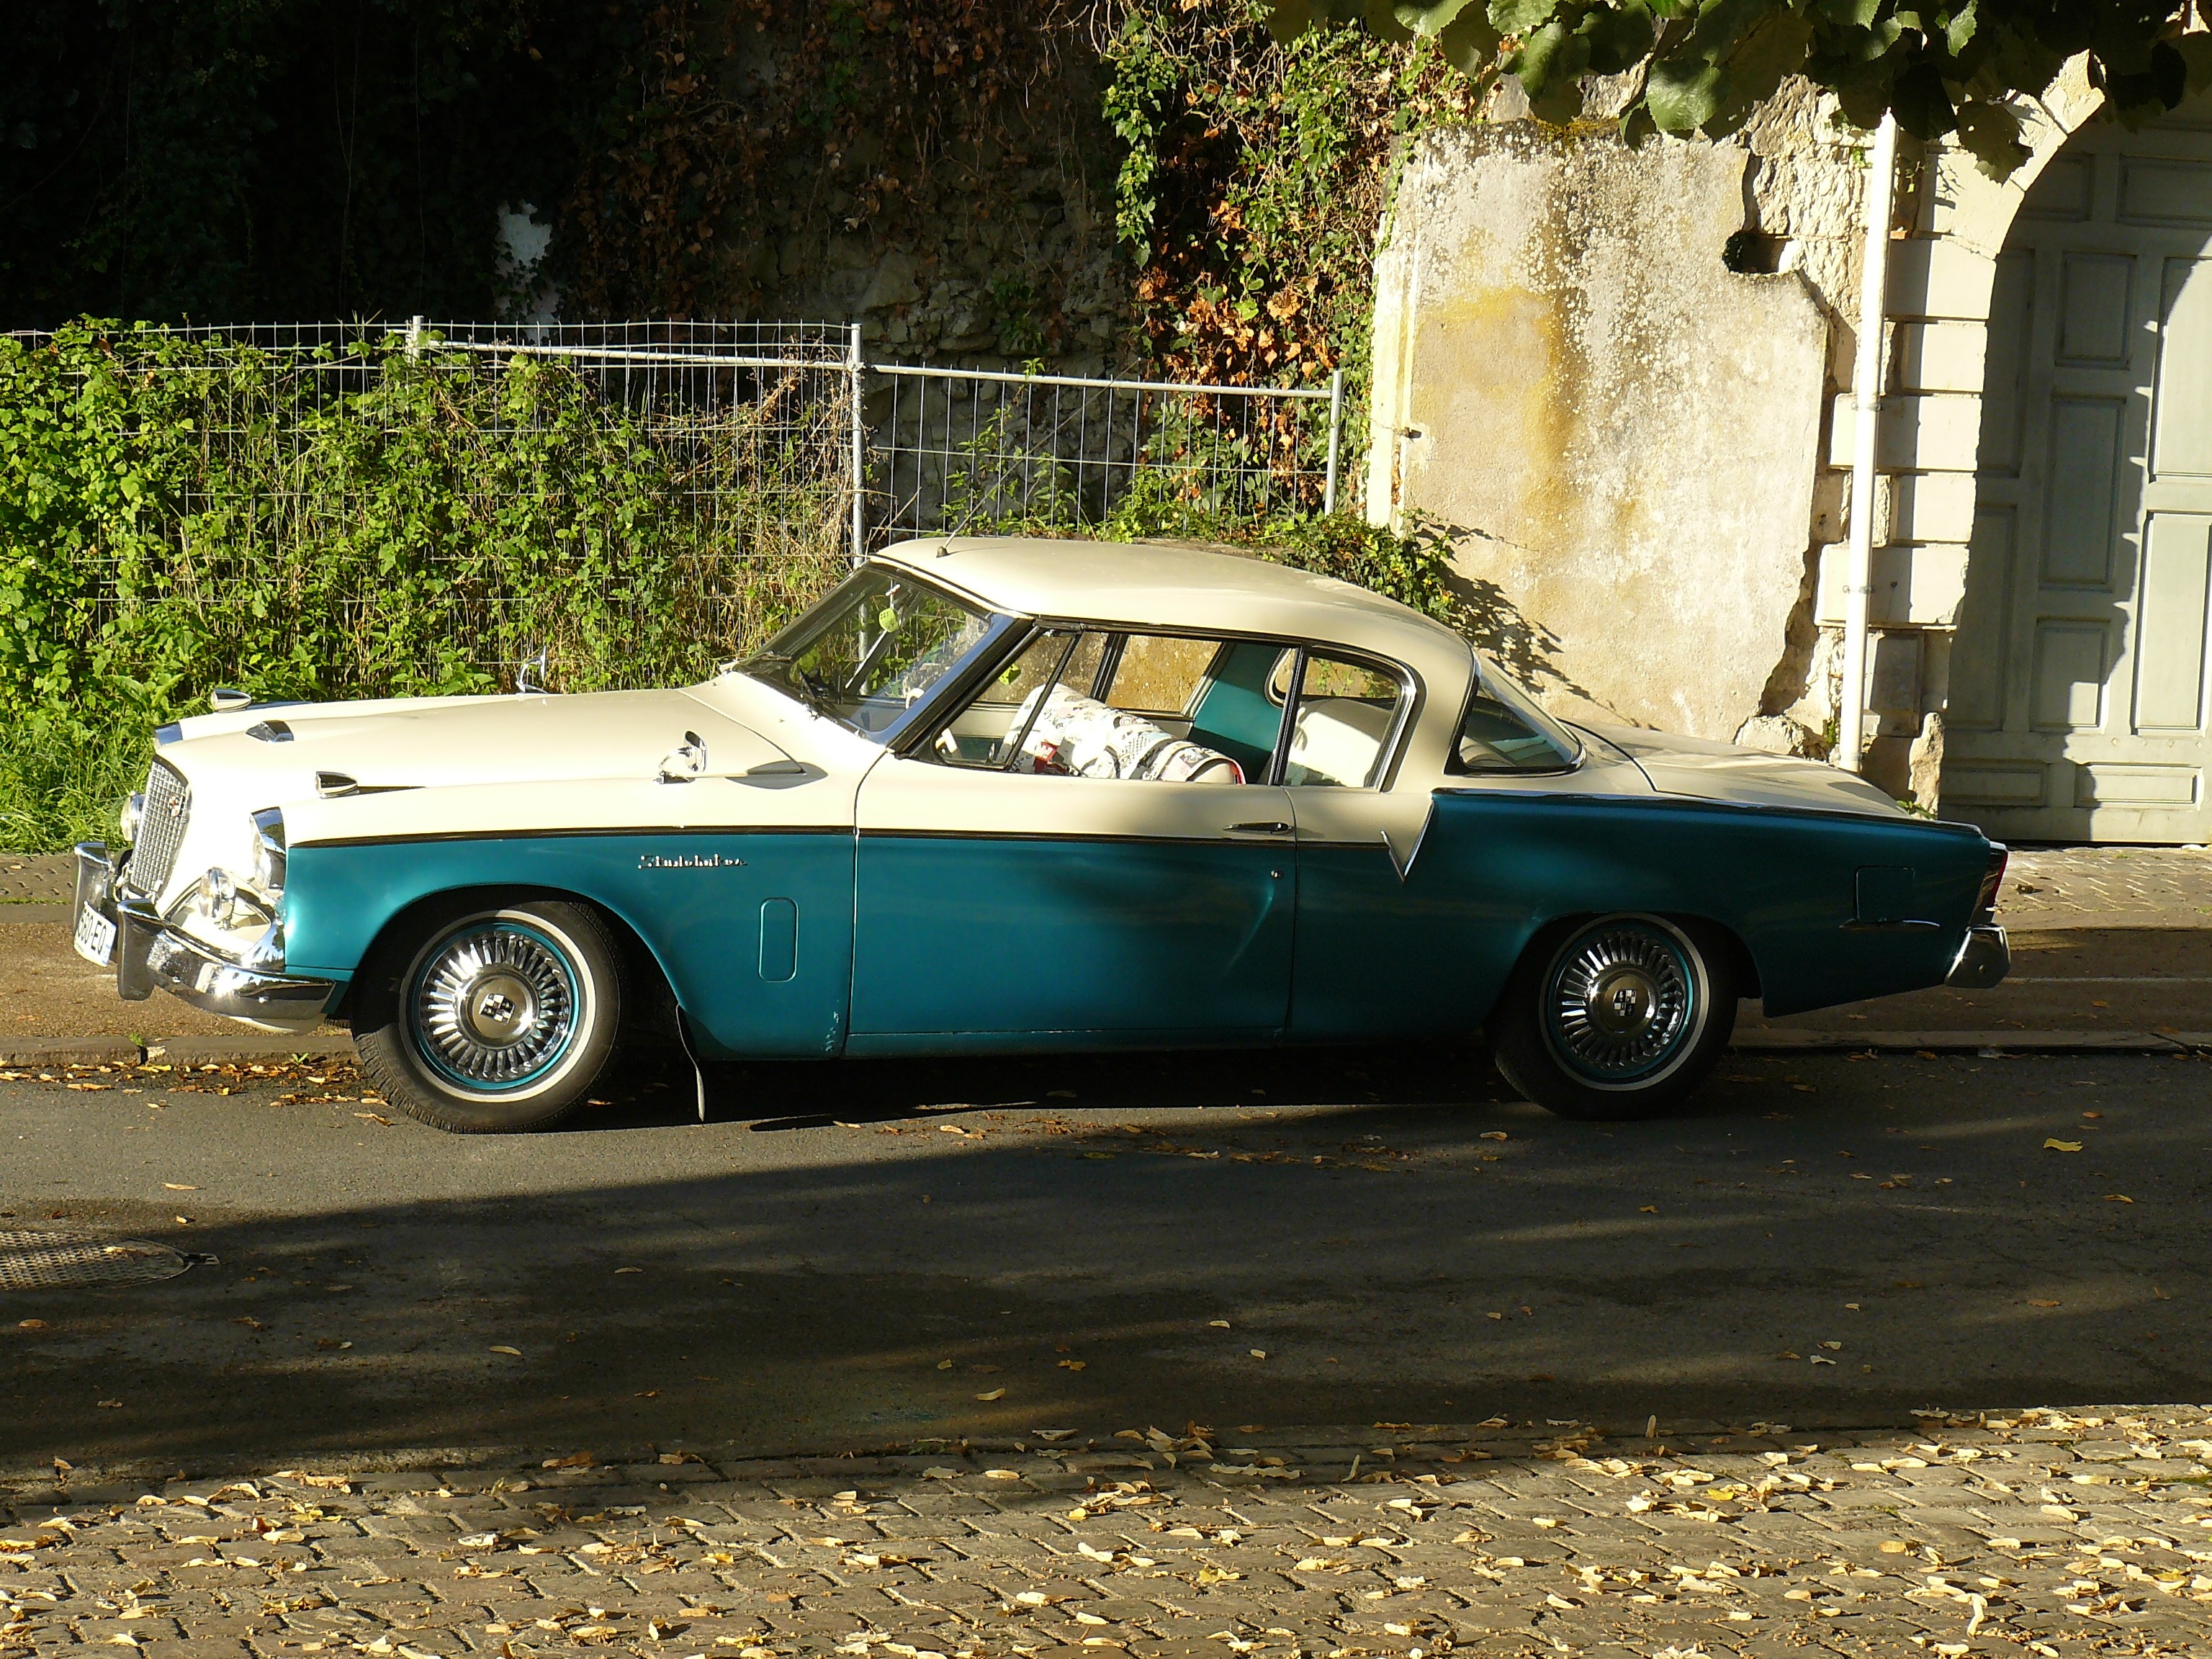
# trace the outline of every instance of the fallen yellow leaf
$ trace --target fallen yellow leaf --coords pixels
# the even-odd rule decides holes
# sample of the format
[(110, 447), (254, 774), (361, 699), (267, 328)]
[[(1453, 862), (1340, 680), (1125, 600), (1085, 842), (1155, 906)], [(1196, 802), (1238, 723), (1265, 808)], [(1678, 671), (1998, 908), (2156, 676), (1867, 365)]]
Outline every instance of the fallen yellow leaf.
[(2105, 1195), (2108, 1201), (2116, 1201), (2127, 1204), (2132, 1204), (2136, 1201), (2128, 1195), (2118, 1194), (2112, 1194)]
[(1003, 1398), (1007, 1391), (1003, 1386), (975, 1395), (975, 1398), (980, 1401), (994, 1401)]
[(2070, 1153), (2078, 1152), (2082, 1150), (2083, 1142), (2069, 1141), (2050, 1137), (2043, 1144), (2043, 1149)]
[(182, 1192), (188, 1192), (199, 1190), (196, 1186), (171, 1182), (163, 1182), (166, 1190)]
[(514, 1346), (505, 1345), (491, 1345), (489, 1352), (516, 1357), (522, 1357), (521, 1351)]

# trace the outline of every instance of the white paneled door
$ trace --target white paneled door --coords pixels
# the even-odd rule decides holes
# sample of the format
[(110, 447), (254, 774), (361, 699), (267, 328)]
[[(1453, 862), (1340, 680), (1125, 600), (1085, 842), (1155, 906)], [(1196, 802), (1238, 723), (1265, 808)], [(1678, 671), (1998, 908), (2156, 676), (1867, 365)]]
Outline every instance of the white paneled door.
[(1942, 791), (1944, 815), (1973, 820), (1997, 837), (2190, 843), (2212, 838), (2207, 653), (2212, 557), (2212, 112), (2130, 132), (2100, 122), (2075, 135), (2030, 190), (1999, 263), (1992, 307), (1972, 551), (1952, 666)]

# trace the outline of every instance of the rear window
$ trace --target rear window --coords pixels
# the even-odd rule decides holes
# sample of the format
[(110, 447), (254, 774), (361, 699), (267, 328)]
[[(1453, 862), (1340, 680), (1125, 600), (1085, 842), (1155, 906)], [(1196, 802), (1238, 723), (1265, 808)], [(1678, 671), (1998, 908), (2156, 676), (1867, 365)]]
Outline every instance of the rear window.
[(1455, 775), (1560, 772), (1572, 769), (1579, 757), (1580, 746), (1571, 735), (1545, 714), (1486, 662), (1481, 664), (1446, 770)]

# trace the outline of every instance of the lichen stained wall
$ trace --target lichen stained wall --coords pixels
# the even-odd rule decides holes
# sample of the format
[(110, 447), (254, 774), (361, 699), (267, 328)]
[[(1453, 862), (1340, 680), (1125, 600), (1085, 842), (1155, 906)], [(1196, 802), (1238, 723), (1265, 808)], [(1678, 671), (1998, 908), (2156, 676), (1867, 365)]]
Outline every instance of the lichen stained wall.
[(1736, 143), (1656, 142), (1632, 150), (1613, 137), (1519, 122), (1432, 134), (1409, 159), (1377, 270), (1375, 424), (1367, 495), (1371, 515), (1434, 520), (1453, 537), (1455, 562), (1480, 602), (1534, 647), (1523, 663), (1537, 690), (1562, 710), (1724, 739), (1791, 699), (1768, 683), (1809, 640), (1808, 564), (1830, 352), (1829, 319), (1811, 283), (1795, 270), (1747, 275), (1723, 263), (1730, 236), (1752, 226), (1751, 149)]

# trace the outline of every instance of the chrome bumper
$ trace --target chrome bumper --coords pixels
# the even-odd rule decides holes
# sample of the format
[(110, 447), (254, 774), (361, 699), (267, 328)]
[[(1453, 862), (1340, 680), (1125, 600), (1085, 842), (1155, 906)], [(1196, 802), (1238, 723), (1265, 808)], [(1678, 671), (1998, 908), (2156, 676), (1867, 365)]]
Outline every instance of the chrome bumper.
[(119, 895), (117, 868), (103, 842), (78, 843), (76, 887), (77, 914), (88, 907), (116, 926), (112, 957), (119, 999), (139, 1002), (161, 988), (196, 1008), (271, 1030), (304, 1033), (318, 1025), (338, 987), (334, 981), (289, 975), (227, 959), (167, 924), (149, 902)]
[(2006, 977), (2010, 965), (2008, 945), (2003, 928), (1994, 925), (1976, 925), (1969, 928), (1959, 952), (1946, 977), (1946, 983), (1954, 987), (1979, 989), (1994, 988)]

